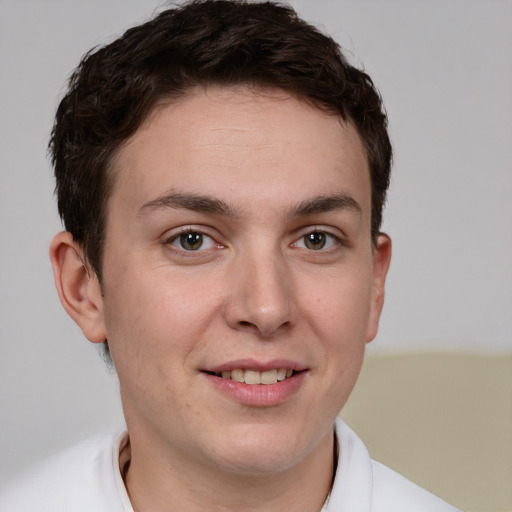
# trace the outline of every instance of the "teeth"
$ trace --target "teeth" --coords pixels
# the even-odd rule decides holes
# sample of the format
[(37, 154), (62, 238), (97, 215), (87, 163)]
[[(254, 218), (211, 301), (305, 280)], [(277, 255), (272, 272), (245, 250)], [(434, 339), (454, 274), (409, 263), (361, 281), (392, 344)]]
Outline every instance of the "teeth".
[(256, 371), (245, 370), (245, 383), (253, 385), (262, 383), (261, 382), (261, 373)]
[(277, 370), (269, 370), (271, 371), (266, 371), (261, 373), (261, 384), (273, 384), (277, 383)]
[(239, 369), (235, 369), (230, 372), (231, 374), (231, 379), (237, 382), (244, 383), (245, 373), (243, 370)]
[(287, 376), (286, 373), (287, 373), (286, 369), (281, 369), (277, 370), (277, 380), (280, 381), (285, 380), (286, 376)]
[(274, 384), (292, 376), (294, 370), (288, 369), (275, 369), (262, 372), (250, 370), (235, 369), (231, 371), (223, 371), (219, 376), (225, 379), (229, 379), (240, 383), (244, 383), (252, 385), (263, 384), (265, 385)]

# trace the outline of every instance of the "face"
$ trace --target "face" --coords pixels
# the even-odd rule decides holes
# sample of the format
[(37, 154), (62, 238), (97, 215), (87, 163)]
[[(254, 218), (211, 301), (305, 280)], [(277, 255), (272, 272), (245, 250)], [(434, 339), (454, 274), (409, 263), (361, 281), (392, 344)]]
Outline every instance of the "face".
[(102, 323), (119, 377), (124, 410), (131, 435), (158, 445), (162, 451), (231, 471), (262, 473), (282, 470), (306, 458), (331, 434), (333, 421), (352, 390), (362, 363), (365, 343), (375, 337), (388, 258), (387, 238), (372, 246), (370, 231), (371, 189), (367, 162), (355, 128), (279, 91), (213, 88), (191, 92), (177, 103), (159, 108), (118, 154), (114, 163), (116, 181), (108, 204), (103, 269)]

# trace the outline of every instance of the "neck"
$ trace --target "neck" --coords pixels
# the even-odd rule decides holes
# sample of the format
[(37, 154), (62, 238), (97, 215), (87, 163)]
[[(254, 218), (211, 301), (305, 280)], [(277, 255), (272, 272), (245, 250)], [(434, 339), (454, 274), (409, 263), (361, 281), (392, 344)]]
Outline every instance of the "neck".
[(174, 450), (164, 456), (165, 450), (153, 450), (132, 436), (131, 458), (125, 481), (135, 512), (145, 512), (149, 511), (168, 512), (179, 510), (186, 510), (191, 512), (208, 510), (226, 512), (243, 510), (249, 512), (280, 512), (284, 510), (299, 510), (307, 512), (319, 512), (330, 491), (333, 478), (333, 452), (334, 438), (331, 430), (306, 457), (290, 467), (280, 471), (264, 474), (230, 471), (224, 471), (215, 466), (189, 458), (179, 450)]

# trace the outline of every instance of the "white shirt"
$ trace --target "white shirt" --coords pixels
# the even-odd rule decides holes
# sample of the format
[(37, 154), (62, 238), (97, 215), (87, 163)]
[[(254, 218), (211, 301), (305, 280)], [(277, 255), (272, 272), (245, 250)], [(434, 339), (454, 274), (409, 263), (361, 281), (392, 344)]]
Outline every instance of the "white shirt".
[[(127, 440), (126, 432), (117, 435), (89, 439), (53, 457), (31, 469), (0, 492), (0, 512), (134, 512), (119, 469), (119, 451)], [(379, 463), (372, 460), (362, 442), (341, 420), (337, 420), (335, 426), (340, 449), (336, 476), (331, 493), (321, 512), (456, 512), (460, 509), (451, 506)]]

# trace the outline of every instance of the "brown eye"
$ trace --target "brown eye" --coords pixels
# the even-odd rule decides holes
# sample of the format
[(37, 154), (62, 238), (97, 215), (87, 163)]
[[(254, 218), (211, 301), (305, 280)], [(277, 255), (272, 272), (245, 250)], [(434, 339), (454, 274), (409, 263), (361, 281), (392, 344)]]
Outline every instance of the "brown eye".
[(200, 233), (191, 232), (180, 235), (180, 243), (183, 248), (187, 250), (198, 250), (202, 245), (203, 241), (203, 237)]
[(212, 248), (215, 244), (214, 240), (210, 237), (200, 232), (194, 231), (186, 231), (176, 236), (171, 240), (171, 244), (177, 248), (186, 251), (196, 251), (208, 249)]
[(300, 237), (292, 246), (293, 247), (309, 251), (328, 252), (344, 245), (339, 237), (326, 231), (318, 230), (313, 230)]
[(326, 244), (327, 237), (325, 233), (321, 232), (311, 232), (303, 237), (304, 241), (305, 247), (312, 250), (319, 250), (324, 248)]

